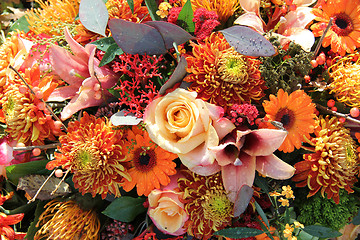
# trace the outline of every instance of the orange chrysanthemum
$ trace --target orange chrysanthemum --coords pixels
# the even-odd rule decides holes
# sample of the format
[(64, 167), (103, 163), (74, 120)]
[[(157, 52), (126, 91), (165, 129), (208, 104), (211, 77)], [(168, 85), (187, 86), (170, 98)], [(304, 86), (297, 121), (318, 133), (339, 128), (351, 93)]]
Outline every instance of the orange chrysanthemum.
[(45, 211), (40, 215), (39, 220), (36, 226), (41, 228), (36, 233), (33, 240), (48, 239), (68, 239), (91, 240), (99, 239), (100, 221), (95, 211), (93, 210), (84, 210), (73, 200), (62, 202), (58, 200), (53, 200), (45, 205)]
[[(215, 0), (217, 1), (211, 0), (191, 0), (191, 6), (192, 4), (193, 11), (200, 8), (204, 8), (209, 11), (213, 11), (216, 12), (219, 17), (219, 21), (224, 24), (235, 12), (240, 6), (240, 1), (234, 0)], [(182, 3), (185, 4), (186, 0), (182, 0)]]
[(343, 56), (346, 52), (351, 53), (358, 47), (360, 47), (360, 6), (358, 0), (330, 0), (326, 1), (323, 1), (311, 10), (315, 16), (315, 20), (319, 22), (312, 25), (311, 29), (315, 37), (318, 37), (322, 35), (331, 18), (333, 18), (333, 22), (323, 41), (322, 46), (325, 47), (331, 46), (332, 51), (338, 53)]
[(8, 79), (8, 83), (4, 87), (3, 95), (0, 101), (4, 115), (4, 119), (7, 126), (6, 131), (12, 139), (25, 144), (26, 145), (43, 145), (45, 139), (51, 140), (55, 140), (55, 136), (61, 134), (60, 126), (55, 124), (55, 120), (51, 116), (50, 112), (45, 108), (45, 104), (41, 100), (41, 98), (46, 101), (49, 96), (58, 85), (53, 79), (53, 76), (40, 76), (39, 66), (35, 65), (30, 69), (26, 69), (24, 74), (22, 75), (29, 86), (33, 89), (37, 89), (37, 94), (33, 94), (18, 77), (17, 75), (14, 75), (14, 79)]
[(330, 94), (334, 94), (337, 100), (346, 104), (353, 107), (360, 107), (360, 53), (355, 53), (341, 58), (334, 64), (328, 69), (331, 82), (328, 86), (328, 89), (330, 89)]
[(47, 168), (50, 170), (57, 166), (61, 166), (65, 169), (69, 169), (73, 174), (73, 179), (74, 185), (82, 194), (91, 193), (93, 197), (99, 193), (104, 200), (108, 193), (114, 194), (117, 197), (121, 196), (119, 188), (122, 184), (124, 178), (131, 180), (124, 165), (128, 161), (122, 153), (123, 149), (122, 132), (115, 129), (107, 118), (97, 118), (84, 112), (84, 114), (80, 121), (70, 122), (68, 126), (67, 133), (59, 138), (61, 145), (58, 149), (61, 153), (55, 153), (56, 159), (47, 164)]
[(124, 180), (124, 184), (123, 189), (126, 191), (130, 191), (136, 186), (138, 196), (144, 195), (148, 196), (153, 189), (159, 189), (161, 185), (165, 186), (170, 183), (170, 179), (168, 176), (176, 174), (176, 164), (172, 161), (178, 156), (161, 148), (152, 142), (147, 132), (140, 126), (134, 126), (126, 131), (125, 136), (126, 142), (124, 146), (125, 154), (130, 162), (129, 173), (131, 177), (131, 180)]
[(42, 0), (35, 0), (40, 6), (40, 8), (32, 9), (27, 12), (26, 18), (29, 24), (29, 29), (36, 34), (46, 34), (50, 36), (58, 36), (63, 34), (63, 30), (67, 25), (75, 23), (75, 19), (79, 11), (79, 6), (80, 0), (50, 0), (46, 1)]
[(222, 179), (220, 173), (209, 176), (200, 176), (188, 170), (185, 170), (181, 173), (185, 176), (179, 179), (178, 182), (179, 190), (184, 193), (184, 202), (185, 210), (189, 216), (189, 219), (185, 222), (184, 227), (190, 235), (200, 239), (209, 239), (214, 232), (222, 229), (231, 224), (231, 220), (233, 216), (233, 211), (234, 205), (228, 198), (222, 183)]
[[(312, 103), (312, 99), (302, 90), (297, 90), (289, 95), (281, 89), (277, 92), (277, 97), (271, 94), (270, 97), (270, 101), (264, 101), (263, 106), (266, 113), (265, 120), (278, 122), (282, 124), (282, 127), (286, 129), (288, 133), (283, 143), (279, 148), (280, 151), (286, 152), (290, 152), (294, 151), (294, 148), (299, 149), (304, 141), (304, 137), (309, 138), (309, 134), (314, 131), (315, 121), (315, 104)], [(268, 124), (268, 127), (275, 128), (272, 124)]]
[(190, 43), (193, 48), (193, 55), (186, 58), (188, 66), (187, 70), (190, 74), (185, 79), (185, 81), (191, 82), (190, 90), (198, 92), (198, 97), (204, 100), (222, 107), (226, 109), (234, 104), (249, 103), (253, 100), (259, 100), (264, 96), (265, 82), (261, 79), (261, 75), (258, 68), (260, 63), (258, 60), (243, 55), (235, 51), (229, 44), (221, 33), (213, 33), (201, 44)]
[(338, 205), (339, 201), (339, 189), (345, 189), (349, 194), (353, 192), (352, 187), (357, 180), (357, 176), (360, 170), (360, 162), (355, 142), (350, 135), (350, 131), (342, 126), (344, 125), (335, 117), (329, 118), (328, 115), (325, 119), (321, 117), (316, 121), (316, 125), (314, 133), (315, 137), (308, 141), (313, 147), (314, 153), (306, 154), (303, 156), (305, 160), (295, 164), (296, 171), (293, 180), (299, 182), (296, 186), (301, 187), (308, 186), (310, 190), (308, 197), (312, 196), (320, 190), (323, 198), (326, 192), (328, 199), (332, 198)]
[(123, 19), (125, 20), (134, 22), (147, 21), (151, 20), (148, 10), (146, 6), (142, 6), (143, 0), (135, 0), (133, 1), (134, 5), (134, 11), (132, 12), (127, 1), (128, 0), (108, 0), (106, 4), (110, 18), (116, 18)]

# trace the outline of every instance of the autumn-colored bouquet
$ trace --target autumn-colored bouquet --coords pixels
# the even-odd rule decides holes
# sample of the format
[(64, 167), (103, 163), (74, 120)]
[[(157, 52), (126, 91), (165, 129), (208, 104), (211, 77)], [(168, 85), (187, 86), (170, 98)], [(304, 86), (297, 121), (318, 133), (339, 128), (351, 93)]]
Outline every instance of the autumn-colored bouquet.
[(1, 2), (2, 34), (0, 49), (0, 239), (248, 239), (308, 240), (320, 239), (356, 239), (360, 229), (360, 187), (358, 181), (360, 174), (360, 52), (360, 2), (355, 0), (80, 0), (37, 0), (29, 2), (9, 1)]

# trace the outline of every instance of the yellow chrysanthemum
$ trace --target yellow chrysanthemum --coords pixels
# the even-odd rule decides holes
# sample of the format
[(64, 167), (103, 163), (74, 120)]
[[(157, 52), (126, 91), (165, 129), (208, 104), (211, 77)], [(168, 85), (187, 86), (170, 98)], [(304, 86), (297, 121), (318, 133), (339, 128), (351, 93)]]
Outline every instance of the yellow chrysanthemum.
[(84, 210), (73, 200), (62, 202), (57, 200), (53, 200), (45, 205), (45, 211), (40, 215), (39, 220), (36, 226), (41, 228), (35, 233), (34, 240), (46, 239), (51, 240), (65, 239), (94, 240), (99, 239), (100, 221), (95, 211), (93, 210)]
[(64, 27), (68, 24), (74, 24), (77, 15), (79, 11), (80, 0), (50, 0), (46, 1), (42, 0), (35, 0), (40, 6), (40, 8), (32, 9), (27, 12), (26, 18), (29, 24), (29, 29), (33, 31), (36, 34), (46, 34), (50, 36), (54, 36), (62, 35)]
[(329, 68), (329, 75), (332, 82), (328, 85), (328, 89), (330, 89), (330, 94), (334, 94), (337, 100), (346, 104), (353, 107), (360, 107), (360, 53), (355, 53), (339, 59), (336, 63)]
[(314, 130), (315, 137), (308, 141), (313, 147), (314, 153), (306, 154), (303, 156), (305, 160), (295, 164), (296, 171), (293, 180), (299, 182), (296, 186), (301, 187), (308, 186), (310, 190), (308, 197), (312, 196), (320, 190), (323, 197), (325, 197), (325, 192), (329, 199), (333, 198), (335, 203), (339, 204), (339, 189), (345, 189), (349, 194), (353, 192), (352, 187), (357, 181), (357, 176), (360, 170), (360, 162), (355, 142), (350, 135), (350, 131), (343, 127), (343, 123), (339, 122), (336, 117), (329, 118), (329, 117), (324, 118), (320, 117), (316, 122), (315, 132)]
[(123, 140), (122, 139), (122, 131), (114, 129), (114, 127), (108, 119), (97, 118), (84, 112), (84, 116), (79, 121), (71, 122), (68, 124), (67, 134), (60, 137), (59, 140), (62, 145), (58, 148), (61, 153), (55, 153), (56, 159), (48, 163), (47, 168), (50, 170), (57, 166), (61, 166), (65, 169), (70, 169), (73, 174), (73, 179), (74, 185), (82, 194), (91, 193), (93, 197), (99, 193), (104, 200), (108, 193), (114, 194), (117, 197), (121, 196), (119, 188), (122, 186), (124, 178), (131, 180), (130, 176), (127, 171), (124, 165), (128, 160), (122, 153)]
[(184, 227), (190, 235), (200, 239), (209, 239), (215, 231), (221, 230), (231, 223), (231, 220), (233, 216), (233, 210), (234, 204), (228, 199), (227, 194), (223, 186), (220, 173), (209, 176), (201, 176), (187, 170), (181, 172), (185, 177), (178, 180), (178, 185), (181, 192), (184, 192), (184, 197), (183, 195), (185, 210), (189, 214), (189, 219), (185, 222)]

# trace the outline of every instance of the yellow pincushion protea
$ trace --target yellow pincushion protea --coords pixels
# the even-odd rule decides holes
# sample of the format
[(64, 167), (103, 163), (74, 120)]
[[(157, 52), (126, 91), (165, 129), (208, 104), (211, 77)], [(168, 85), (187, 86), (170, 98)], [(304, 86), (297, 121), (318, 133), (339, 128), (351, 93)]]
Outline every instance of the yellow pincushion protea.
[(360, 107), (360, 53), (355, 53), (339, 59), (336, 63), (329, 68), (329, 75), (332, 82), (328, 85), (328, 89), (330, 89), (330, 94), (334, 94), (337, 100), (346, 104), (353, 107)]
[(130, 181), (131, 179), (126, 167), (128, 160), (122, 153), (123, 149), (122, 131), (115, 130), (111, 123), (108, 119), (98, 118), (85, 112), (80, 121), (70, 122), (67, 130), (67, 134), (59, 137), (61, 145), (58, 149), (61, 153), (55, 153), (56, 159), (47, 164), (47, 168), (50, 170), (57, 166), (61, 166), (65, 169), (69, 169), (73, 175), (74, 186), (84, 195), (86, 193), (91, 193), (93, 197), (99, 193), (104, 200), (108, 193), (114, 194), (117, 197), (121, 196), (119, 188), (122, 186), (124, 178)]
[(339, 201), (339, 189), (345, 189), (349, 194), (353, 192), (352, 187), (357, 180), (360, 168), (360, 162), (355, 142), (350, 135), (350, 131), (343, 127), (343, 123), (339, 122), (335, 116), (331, 118), (327, 116), (326, 118), (321, 117), (317, 120), (314, 133), (315, 137), (308, 141), (313, 147), (314, 153), (306, 154), (304, 156), (304, 160), (295, 164), (296, 171), (293, 180), (299, 182), (296, 186), (301, 187), (308, 186), (310, 190), (308, 197), (310, 197), (320, 191), (324, 198), (327, 193), (327, 199), (333, 199), (338, 205)]
[(40, 215), (39, 220), (36, 226), (41, 228), (36, 233), (33, 240), (48, 239), (69, 239), (90, 240), (99, 239), (100, 221), (95, 211), (93, 210), (84, 210), (73, 200), (62, 202), (58, 200), (53, 200), (45, 205), (45, 211)]

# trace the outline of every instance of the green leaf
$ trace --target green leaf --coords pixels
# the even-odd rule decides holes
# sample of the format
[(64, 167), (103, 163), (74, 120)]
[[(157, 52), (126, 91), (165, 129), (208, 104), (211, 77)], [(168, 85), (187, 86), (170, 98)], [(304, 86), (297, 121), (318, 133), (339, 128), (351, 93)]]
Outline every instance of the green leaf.
[(264, 221), (267, 226), (267, 228), (270, 228), (269, 222), (263, 210), (259, 204), (255, 201), (255, 206), (257, 211), (261, 217), (263, 221)]
[(190, 33), (194, 33), (195, 29), (195, 24), (193, 21), (194, 14), (192, 9), (191, 2), (190, 0), (187, 0), (179, 14), (177, 21), (177, 23), (179, 26), (183, 28)]
[(263, 231), (259, 230), (259, 229), (243, 227), (238, 227), (236, 228), (229, 228), (220, 230), (214, 233), (214, 235), (216, 235), (225, 237), (238, 239), (239, 238), (244, 238), (251, 237), (259, 235), (263, 233)]
[(39, 229), (39, 227), (36, 227), (37, 222), (38, 224), (39, 218), (39, 217), (44, 210), (45, 210), (44, 207), (45, 206), (47, 202), (42, 201), (38, 201), (38, 203), (35, 212), (35, 216), (34, 220), (30, 225), (28, 229), (27, 233), (25, 237), (25, 239), (34, 239), (34, 237), (36, 233)]
[(311, 225), (304, 227), (303, 230), (313, 236), (321, 238), (333, 238), (338, 237), (342, 235), (343, 234), (339, 232), (330, 228), (318, 225)]
[(9, 31), (16, 31), (14, 30), (24, 31), (26, 34), (29, 30), (29, 24), (25, 16), (25, 15), (21, 17), (16, 21), (15, 21), (11, 27), (10, 27)]
[(156, 12), (158, 9), (157, 5), (156, 0), (145, 0), (145, 3), (147, 7), (152, 20), (155, 21), (156, 21), (160, 20), (160, 18), (156, 13)]
[(268, 194), (269, 194), (270, 190), (268, 183), (265, 178), (260, 176), (257, 174), (256, 174), (254, 182), (255, 182), (255, 184)]
[(273, 236), (272, 236), (271, 232), (269, 232), (268, 228), (264, 225), (262, 221), (258, 220), (260, 221), (258, 221), (261, 227), (268, 237), (272, 240), (274, 240)]
[(112, 44), (116, 43), (113, 37), (104, 37), (106, 38), (102, 38), (96, 41), (90, 43), (97, 46), (97, 50), (98, 49), (102, 51), (107, 51), (107, 50)]
[(99, 67), (101, 67), (111, 62), (117, 56), (115, 55), (120, 55), (124, 53), (122, 49), (115, 43), (111, 45), (110, 45), (106, 51), (100, 63), (99, 62)]
[[(24, 163), (13, 165), (6, 167), (6, 174), (7, 176), (9, 181), (16, 185), (18, 184), (18, 182), (19, 178), (27, 175), (39, 173), (46, 169), (45, 167), (48, 162), (47, 160), (42, 160), (38, 161), (35, 161)], [(51, 171), (47, 170), (50, 174)]]
[(360, 208), (357, 214), (353, 219), (351, 223), (353, 223), (355, 225), (359, 225), (360, 223)]
[(146, 199), (142, 198), (135, 198), (127, 196), (122, 196), (122, 197), (115, 199), (102, 213), (107, 216), (118, 221), (129, 222), (133, 221), (136, 217), (138, 215), (146, 211), (146, 209), (143, 205)]
[(130, 8), (132, 13), (134, 13), (134, 4), (133, 0), (127, 0), (127, 2)]
[(109, 16), (105, 3), (101, 0), (81, 0), (79, 8), (79, 17), (81, 22), (84, 26), (86, 28), (91, 31), (99, 34), (103, 36), (105, 36), (105, 31), (106, 29)]

